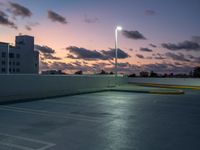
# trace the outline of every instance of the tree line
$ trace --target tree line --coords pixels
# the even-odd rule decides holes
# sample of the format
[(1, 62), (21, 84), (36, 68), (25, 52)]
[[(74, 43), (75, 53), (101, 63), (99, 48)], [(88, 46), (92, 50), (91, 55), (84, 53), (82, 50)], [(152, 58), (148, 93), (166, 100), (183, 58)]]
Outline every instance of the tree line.
[(186, 78), (192, 77), (195, 78), (199, 78), (200, 76), (200, 67), (196, 67), (192, 70), (194, 71), (189, 72), (188, 74), (184, 73), (176, 73), (178, 74), (170, 73), (167, 74), (167, 73), (160, 74), (153, 71), (147, 72), (149, 71), (141, 71), (138, 76), (134, 73), (133, 73), (127, 76), (130, 77), (171, 77)]

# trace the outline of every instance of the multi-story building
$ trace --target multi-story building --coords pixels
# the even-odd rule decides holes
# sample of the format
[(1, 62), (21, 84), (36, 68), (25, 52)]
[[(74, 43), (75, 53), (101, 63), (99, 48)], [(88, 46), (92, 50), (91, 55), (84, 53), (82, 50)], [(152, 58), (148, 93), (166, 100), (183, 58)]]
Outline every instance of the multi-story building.
[(38, 74), (39, 70), (39, 52), (34, 50), (34, 37), (26, 35), (19, 35), (21, 36), (16, 36), (15, 45), (16, 46), (13, 46), (8, 43), (0, 42), (0, 74)]

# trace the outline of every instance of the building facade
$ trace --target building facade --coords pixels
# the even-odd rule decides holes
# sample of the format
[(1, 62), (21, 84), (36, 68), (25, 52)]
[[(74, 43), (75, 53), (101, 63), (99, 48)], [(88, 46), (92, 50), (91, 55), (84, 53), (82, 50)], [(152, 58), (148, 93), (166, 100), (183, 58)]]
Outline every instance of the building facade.
[(21, 36), (16, 36), (15, 42), (15, 46), (13, 46), (8, 43), (6, 43), (0, 42), (0, 74), (38, 74), (39, 72), (39, 52), (34, 50), (34, 37), (26, 35), (19, 35)]

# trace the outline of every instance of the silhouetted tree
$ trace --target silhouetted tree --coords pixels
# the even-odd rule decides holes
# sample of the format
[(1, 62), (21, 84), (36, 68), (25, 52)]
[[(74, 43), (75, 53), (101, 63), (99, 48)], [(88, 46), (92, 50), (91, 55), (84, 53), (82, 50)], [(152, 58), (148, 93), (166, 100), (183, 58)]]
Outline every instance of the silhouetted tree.
[(193, 77), (200, 77), (200, 67), (195, 67), (193, 71)]
[(150, 73), (150, 77), (158, 77), (158, 74), (152, 71)]
[(114, 73), (111, 71), (109, 74), (113, 75)]
[(189, 73), (189, 77), (193, 77), (193, 71), (190, 71)]
[(166, 77), (168, 77), (168, 75), (169, 74), (165, 73), (163, 75), (164, 79)]
[(106, 71), (102, 70), (101, 71), (99, 74), (103, 75), (108, 74)]
[(149, 77), (149, 72), (145, 71), (141, 71), (140, 73), (140, 77)]
[(83, 73), (83, 71), (81, 70), (77, 71), (73, 74), (79, 75), (82, 75)]
[(136, 77), (136, 74), (133, 73), (133, 74), (128, 75), (128, 77)]
[(174, 73), (170, 73), (169, 75), (170, 77), (174, 77)]

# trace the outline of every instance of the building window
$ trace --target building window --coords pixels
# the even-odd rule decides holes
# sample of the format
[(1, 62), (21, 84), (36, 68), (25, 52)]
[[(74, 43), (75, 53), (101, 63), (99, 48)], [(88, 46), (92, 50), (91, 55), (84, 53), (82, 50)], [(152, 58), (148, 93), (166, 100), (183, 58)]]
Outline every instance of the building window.
[(12, 62), (9, 61), (9, 65), (12, 65)]
[(6, 72), (6, 69), (4, 68), (1, 69), (2, 72)]
[(9, 68), (9, 72), (12, 72), (11, 68)]
[(2, 65), (5, 65), (7, 63), (4, 61), (2, 61)]
[(20, 64), (20, 62), (17, 62), (16, 65), (19, 66)]
[(17, 41), (17, 44), (24, 45), (25, 45), (24, 40), (20, 40), (22, 41)]
[(19, 73), (20, 71), (19, 67), (18, 69), (17, 67), (16, 72)]
[(9, 53), (9, 58), (14, 58), (14, 53)]
[(15, 71), (14, 67), (12, 71), (15, 72)]
[(15, 62), (12, 63), (14, 67), (15, 63)]
[(6, 52), (2, 52), (2, 58), (5, 58), (6, 56)]
[(20, 58), (20, 54), (18, 52), (16, 55), (16, 58)]

